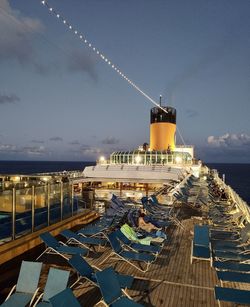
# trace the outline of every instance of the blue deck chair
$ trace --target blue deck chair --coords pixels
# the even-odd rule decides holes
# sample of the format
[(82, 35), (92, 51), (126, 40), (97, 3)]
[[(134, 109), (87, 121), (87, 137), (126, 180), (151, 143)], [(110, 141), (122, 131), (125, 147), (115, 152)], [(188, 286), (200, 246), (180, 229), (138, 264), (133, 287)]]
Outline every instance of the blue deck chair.
[[(70, 273), (71, 272), (54, 268), (50, 268), (49, 272), (44, 291), (38, 298), (35, 304), (35, 306), (40, 307), (50, 307), (51, 305), (50, 298), (57, 294), (66, 289)], [(38, 302), (42, 299), (40, 303)]]
[(113, 221), (113, 219), (109, 220), (111, 221), (106, 221), (105, 223), (101, 223), (96, 225), (90, 225), (79, 230), (78, 233), (79, 234), (86, 237), (88, 236), (91, 237), (99, 236), (104, 237), (105, 235), (105, 231), (107, 231), (111, 225)]
[(64, 229), (60, 234), (67, 239), (67, 244), (76, 244), (81, 245), (86, 248), (88, 249), (90, 245), (92, 247), (96, 246), (100, 247), (105, 245), (107, 242), (107, 240), (102, 238), (92, 237), (85, 237), (78, 234), (68, 229)]
[(192, 265), (193, 259), (196, 259), (207, 260), (211, 262), (210, 244), (209, 237), (209, 230), (208, 225), (204, 225), (200, 226), (201, 225), (195, 225), (194, 228), (194, 237), (192, 241), (191, 250), (191, 256), (190, 260)]
[[(108, 258), (113, 257), (117, 258), (120, 260), (126, 261), (128, 263), (133, 266), (137, 269), (144, 273), (145, 272), (147, 271), (150, 265), (156, 258), (154, 255), (146, 253), (142, 253), (130, 251), (123, 250), (119, 241), (117, 237), (116, 236), (115, 231), (107, 235), (109, 241), (112, 248), (111, 252), (101, 263), (105, 262)], [(145, 264), (146, 266), (144, 269), (139, 266), (140, 264)], [(132, 261), (136, 261), (139, 265), (135, 265)]]
[(5, 301), (1, 306), (8, 307), (18, 306), (20, 307), (25, 306), (29, 303), (32, 303), (38, 291), (38, 287), (39, 279), (42, 267), (42, 263), (36, 262), (22, 261), (21, 268), (19, 274), (17, 283), (11, 290)]
[(213, 266), (217, 269), (233, 271), (235, 271), (250, 272), (250, 264), (246, 264), (232, 261), (220, 262), (222, 261), (214, 261), (213, 264)]
[(233, 253), (235, 252), (213, 250), (213, 257), (219, 259), (217, 260), (224, 261), (231, 260), (238, 261), (242, 263), (246, 263), (250, 261), (250, 253)]
[[(78, 275), (78, 279), (72, 284), (70, 288), (71, 288), (76, 284), (82, 279), (85, 279), (89, 281), (96, 286), (97, 286), (97, 282), (96, 277), (95, 275), (96, 271), (101, 271), (100, 269), (95, 266), (91, 267), (86, 260), (79, 256), (79, 255), (75, 255), (70, 259), (68, 260), (69, 264), (75, 269)], [(134, 280), (133, 276), (116, 273), (120, 284), (122, 288), (131, 288), (132, 284)]]
[(36, 260), (40, 258), (44, 253), (48, 253), (55, 254), (59, 255), (65, 259), (69, 259), (68, 255), (70, 255), (79, 254), (83, 256), (87, 254), (88, 252), (88, 250), (83, 248), (67, 246), (67, 245), (63, 243), (56, 240), (49, 232), (46, 232), (42, 234), (41, 233), (40, 237), (47, 247), (45, 250)]
[(102, 271), (96, 273), (96, 278), (100, 288), (103, 298), (102, 302), (103, 301), (106, 305), (114, 307), (130, 307), (142, 306), (131, 299), (125, 291), (121, 289), (117, 276), (113, 268), (109, 267), (110, 268), (107, 268)]
[(124, 235), (120, 229), (119, 228), (116, 232), (115, 230), (115, 234), (120, 241), (126, 246), (131, 249), (135, 251), (144, 252), (149, 252), (157, 256), (160, 252), (163, 249), (158, 245), (159, 246), (149, 245), (145, 245), (138, 243), (136, 243), (130, 240)]
[(248, 273), (237, 272), (231, 271), (216, 271), (218, 279), (222, 282), (226, 281), (235, 282), (250, 283), (250, 274)]
[(56, 295), (51, 298), (50, 299), (50, 300), (52, 307), (83, 307), (83, 305), (80, 305), (80, 304), (74, 295), (71, 289), (67, 288), (66, 289)]
[(215, 295), (216, 301), (217, 299), (220, 307), (220, 301), (226, 301), (239, 304), (250, 304), (250, 291), (246, 290), (242, 290), (229, 288), (224, 288), (216, 286), (215, 289)]

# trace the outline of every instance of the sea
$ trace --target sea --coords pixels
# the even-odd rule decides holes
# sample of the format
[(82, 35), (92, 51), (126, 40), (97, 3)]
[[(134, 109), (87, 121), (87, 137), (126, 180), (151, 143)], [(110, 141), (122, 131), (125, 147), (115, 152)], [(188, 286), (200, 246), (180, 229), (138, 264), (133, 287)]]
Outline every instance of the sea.
[[(27, 174), (49, 172), (69, 171), (80, 170), (82, 171), (86, 166), (95, 165), (95, 162), (56, 161), (0, 161), (0, 174)], [(250, 205), (250, 164), (242, 164), (211, 163), (207, 164), (209, 168), (217, 169), (221, 178), (225, 174), (225, 180), (226, 184), (230, 185), (241, 197), (244, 200)]]

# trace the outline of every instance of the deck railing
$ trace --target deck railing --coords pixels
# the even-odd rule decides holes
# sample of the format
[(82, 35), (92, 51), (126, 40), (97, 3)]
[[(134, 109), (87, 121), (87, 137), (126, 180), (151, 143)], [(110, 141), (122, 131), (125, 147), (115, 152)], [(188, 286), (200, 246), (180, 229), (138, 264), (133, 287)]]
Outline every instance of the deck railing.
[(86, 203), (81, 199), (81, 195), (74, 192), (74, 186), (72, 182), (47, 183), (46, 184), (19, 189), (14, 186), (10, 189), (7, 189), (0, 192), (0, 244), (13, 240), (27, 234), (43, 228), (73, 216), (79, 213), (86, 207)]

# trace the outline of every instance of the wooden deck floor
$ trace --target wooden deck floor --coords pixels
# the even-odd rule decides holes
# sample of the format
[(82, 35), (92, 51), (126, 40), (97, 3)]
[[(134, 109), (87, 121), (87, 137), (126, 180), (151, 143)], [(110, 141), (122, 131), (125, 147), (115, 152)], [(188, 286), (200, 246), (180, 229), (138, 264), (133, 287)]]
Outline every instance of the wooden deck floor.
[[(110, 253), (110, 248), (107, 248), (96, 255), (91, 255), (87, 259), (91, 264), (95, 264), (101, 268), (112, 266), (121, 273), (134, 275), (135, 279), (132, 289), (127, 291), (134, 300), (146, 306), (174, 306), (172, 307), (181, 306), (191, 307), (202, 306), (219, 306), (214, 297), (214, 286), (219, 284), (215, 270), (210, 267), (210, 262), (198, 260), (194, 260), (192, 265), (190, 262), (191, 244), (194, 223), (200, 221), (190, 218), (182, 221), (184, 228), (176, 227), (171, 227), (169, 234), (169, 240), (156, 261), (152, 264), (147, 272), (143, 273), (125, 262), (115, 260), (110, 258), (101, 265), (101, 261)], [(74, 287), (74, 292), (80, 302), (84, 306), (94, 306), (102, 298), (99, 289), (86, 281)], [(47, 272), (50, 265), (62, 267), (69, 270), (68, 264), (59, 257), (46, 254), (42, 260), (45, 264), (44, 269), (44, 281), (46, 280)], [(246, 289), (250, 290), (250, 288), (247, 284), (233, 283), (228, 283), (228, 287), (236, 287), (240, 289)], [(221, 303), (221, 306), (226, 307), (233, 306), (229, 303)], [(71, 277), (71, 283), (77, 278), (73, 273)]]
[[(168, 242), (157, 259), (150, 267), (147, 273), (141, 273), (141, 272), (125, 262), (115, 260), (110, 258), (101, 265), (101, 261), (110, 253), (111, 249), (107, 247), (96, 254), (91, 254), (87, 259), (90, 264), (94, 264), (102, 268), (112, 266), (121, 273), (134, 275), (135, 279), (132, 289), (127, 292), (132, 296), (134, 300), (146, 306), (174, 306), (172, 307), (181, 306), (191, 307), (202, 306), (219, 306), (214, 297), (214, 286), (220, 284), (217, 279), (215, 270), (210, 267), (210, 263), (206, 261), (195, 260), (190, 264), (191, 243), (194, 224), (200, 221), (190, 217), (181, 221), (185, 229), (174, 226), (171, 227), (168, 234), (169, 238)], [(74, 293), (82, 306), (94, 306), (102, 298), (99, 289), (86, 281), (84, 282), (73, 287)], [(42, 290), (46, 280), (49, 267), (53, 266), (69, 270), (70, 268), (67, 263), (61, 257), (52, 255), (44, 255), (40, 260), (44, 263), (40, 285)], [(228, 283), (228, 287), (236, 287), (240, 289), (250, 289), (249, 284), (232, 283)], [(73, 283), (76, 279), (76, 274), (72, 271), (69, 283)], [(221, 303), (221, 306), (226, 307), (233, 306), (229, 303)]]

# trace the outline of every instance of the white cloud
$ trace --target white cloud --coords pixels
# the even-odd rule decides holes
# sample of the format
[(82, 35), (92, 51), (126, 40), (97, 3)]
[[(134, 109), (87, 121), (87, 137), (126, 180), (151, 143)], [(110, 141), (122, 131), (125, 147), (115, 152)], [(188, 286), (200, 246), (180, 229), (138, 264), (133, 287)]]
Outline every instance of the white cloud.
[(17, 60), (20, 64), (25, 64), (33, 61), (33, 53), (34, 53), (32, 41), (34, 35), (43, 31), (43, 26), (38, 19), (22, 16), (20, 12), (12, 9), (8, 1), (6, 0), (0, 0), (0, 28), (2, 29), (0, 32), (0, 61), (4, 61), (7, 59), (13, 59)]
[(217, 147), (221, 147), (225, 148), (229, 147), (231, 148), (235, 148), (243, 146), (250, 146), (250, 135), (249, 135), (245, 133), (235, 134), (236, 133), (230, 134), (231, 133), (227, 133), (225, 134), (217, 137), (215, 136), (210, 136), (207, 138), (207, 142), (209, 146)]

